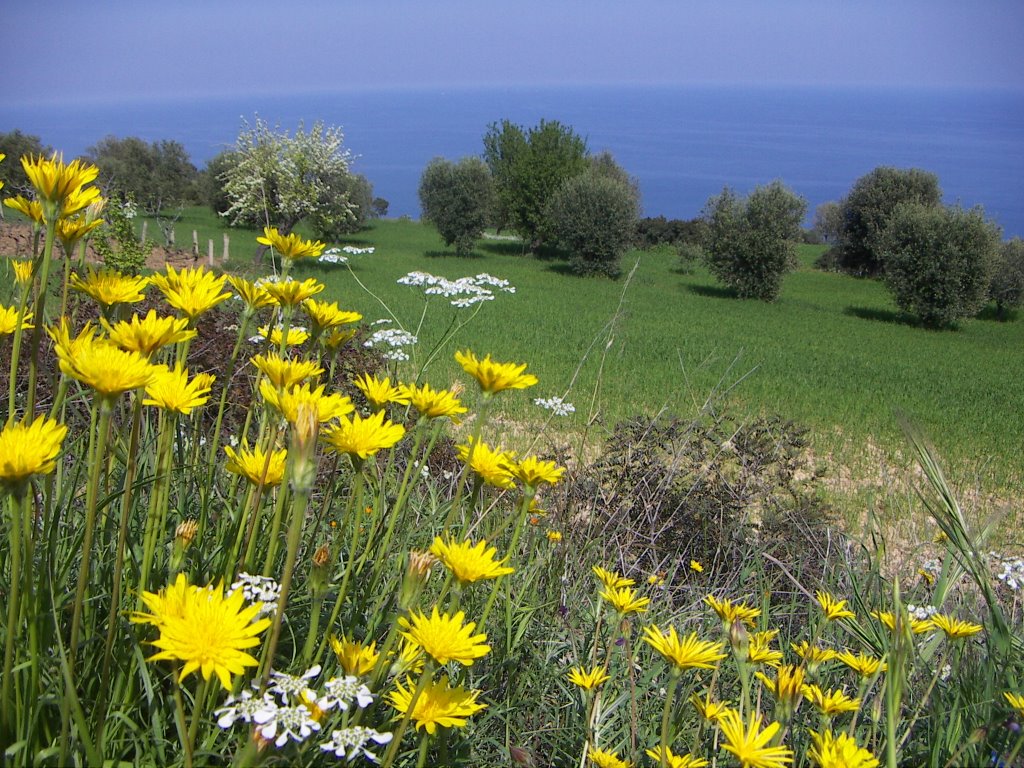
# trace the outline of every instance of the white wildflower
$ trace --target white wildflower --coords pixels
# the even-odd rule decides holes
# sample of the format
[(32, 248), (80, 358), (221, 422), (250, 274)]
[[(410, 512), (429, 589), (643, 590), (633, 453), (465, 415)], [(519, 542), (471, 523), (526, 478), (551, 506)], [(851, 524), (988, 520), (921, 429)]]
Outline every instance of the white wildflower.
[(354, 701), (361, 710), (373, 702), (373, 696), (367, 686), (359, 681), (354, 675), (328, 680), (324, 687), (326, 694), (317, 700), (316, 705), (322, 710), (326, 711), (336, 707), (345, 712)]
[(279, 694), (285, 703), (290, 700), (302, 701), (304, 694), (310, 699), (315, 698), (316, 693), (309, 688), (307, 681), (312, 680), (320, 674), (321, 668), (318, 663), (299, 676), (274, 671), (271, 674), (274, 679), (269, 691)]
[(218, 726), (224, 729), (229, 728), (239, 719), (246, 723), (252, 723), (259, 712), (272, 713), (278, 709), (277, 703), (269, 694), (265, 694), (261, 697), (256, 697), (251, 690), (243, 690), (239, 696), (230, 695), (226, 701), (225, 706), (215, 711)]
[(300, 705), (279, 707), (273, 710), (264, 710), (256, 713), (253, 717), (253, 721), (259, 725), (258, 732), (264, 739), (274, 742), (277, 747), (283, 747), (289, 739), (298, 742), (304, 741), (315, 731), (320, 731), (320, 725), (305, 705)]
[(238, 574), (238, 579), (230, 586), (229, 595), (241, 589), (246, 601), (251, 604), (260, 603), (262, 605), (258, 616), (273, 616), (277, 610), (281, 588), (277, 581), (271, 578), (242, 572)]
[(370, 728), (356, 726), (344, 729), (332, 731), (331, 740), (320, 745), (322, 750), (334, 753), (337, 757), (351, 760), (361, 755), (374, 762), (378, 762), (377, 756), (366, 748), (367, 744), (372, 741), (378, 745), (388, 744), (393, 739), (393, 734), (389, 732), (382, 733)]
[(557, 416), (567, 416), (575, 412), (575, 408), (573, 404), (565, 401), (560, 397), (555, 396), (550, 398), (535, 398), (534, 403), (546, 410), (550, 410)]

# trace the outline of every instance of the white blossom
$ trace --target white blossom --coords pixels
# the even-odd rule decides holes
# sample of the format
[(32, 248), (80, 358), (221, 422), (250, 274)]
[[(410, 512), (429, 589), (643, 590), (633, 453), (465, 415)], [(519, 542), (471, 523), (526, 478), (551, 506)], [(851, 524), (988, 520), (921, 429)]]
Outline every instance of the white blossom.
[(320, 709), (326, 711), (336, 707), (344, 711), (348, 709), (351, 703), (355, 702), (360, 709), (367, 707), (373, 700), (373, 696), (367, 686), (359, 681), (354, 675), (338, 678), (333, 678), (325, 683), (325, 694), (315, 702)]
[(393, 734), (389, 732), (381, 733), (373, 729), (358, 726), (339, 730), (332, 731), (331, 740), (320, 745), (322, 750), (334, 753), (337, 757), (351, 760), (361, 755), (373, 762), (378, 762), (377, 756), (365, 747), (371, 741), (379, 745), (386, 745), (393, 739)]
[(560, 397), (555, 396), (550, 398), (535, 398), (533, 402), (540, 407), (551, 411), (557, 416), (566, 416), (575, 412), (575, 408), (573, 404), (565, 401)]
[(280, 695), (286, 704), (289, 700), (302, 701), (304, 694), (310, 699), (315, 698), (315, 692), (310, 689), (307, 681), (312, 680), (320, 674), (321, 668), (319, 663), (307, 670), (301, 675), (297, 676), (275, 671), (271, 673), (274, 680), (270, 687), (271, 691)]
[(215, 711), (218, 726), (225, 729), (231, 727), (239, 719), (246, 723), (254, 722), (255, 717), (259, 712), (272, 713), (278, 709), (277, 703), (269, 694), (265, 694), (261, 697), (256, 697), (251, 690), (243, 690), (239, 696), (229, 695), (224, 707)]
[(341, 250), (348, 254), (352, 255), (373, 254), (375, 251), (375, 247), (371, 246), (362, 248), (358, 248), (353, 246), (344, 246)]
[(257, 575), (253, 575), (243, 572), (238, 574), (238, 579), (230, 586), (229, 595), (241, 589), (246, 601), (251, 604), (260, 603), (261, 607), (258, 616), (273, 616), (277, 610), (281, 587), (273, 578)]
[(404, 351), (403, 347), (415, 345), (418, 341), (417, 337), (405, 330), (393, 328), (388, 328), (374, 332), (368, 340), (364, 342), (364, 347), (371, 348), (382, 347), (386, 348), (382, 355), (386, 359), (396, 361), (404, 361), (409, 359), (408, 354)]
[(509, 293), (515, 293), (515, 288), (506, 280), (492, 276), (486, 273), (450, 280), (442, 276), (436, 276), (426, 272), (413, 271), (398, 279), (398, 284), (423, 288), (424, 294), (428, 296), (438, 295), (450, 299), (450, 304), (458, 308), (465, 308), (484, 301), (495, 300), (493, 288)]
[(300, 705), (278, 707), (257, 712), (253, 717), (253, 721), (259, 725), (258, 732), (265, 740), (273, 741), (278, 748), (285, 745), (289, 739), (298, 742), (304, 741), (315, 731), (320, 731), (320, 725), (305, 705)]

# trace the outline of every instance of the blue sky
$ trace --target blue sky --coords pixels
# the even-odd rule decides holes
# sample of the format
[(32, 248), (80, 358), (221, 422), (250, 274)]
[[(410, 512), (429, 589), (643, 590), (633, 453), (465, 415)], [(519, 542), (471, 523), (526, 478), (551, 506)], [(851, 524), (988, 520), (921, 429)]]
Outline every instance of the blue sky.
[(650, 83), (893, 86), (1020, 87), (1024, 63), (1018, 38), (1024, 29), (1024, 4), (1017, 0), (885, 0), (524, 0), (493, 2), (486, 0), (359, 0), (271, 2), (264, 0), (177, 0), (173, 2), (37, 0), (15, 4), (9, 0), (3, 12), (6, 103), (114, 100), (165, 96), (272, 93), (382, 87), (450, 87), (505, 84)]

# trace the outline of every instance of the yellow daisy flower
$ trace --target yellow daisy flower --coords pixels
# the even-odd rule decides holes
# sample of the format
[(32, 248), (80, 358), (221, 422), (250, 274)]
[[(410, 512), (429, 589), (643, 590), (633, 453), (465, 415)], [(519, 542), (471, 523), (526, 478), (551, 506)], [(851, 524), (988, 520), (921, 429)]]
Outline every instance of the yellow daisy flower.
[(265, 307), (274, 305), (274, 300), (262, 285), (249, 281), (242, 277), (229, 275), (226, 280), (234, 289), (237, 295), (245, 304), (248, 310), (255, 311)]
[(504, 565), (509, 557), (499, 560), (495, 559), (497, 551), (495, 547), (487, 548), (487, 542), (483, 540), (474, 545), (469, 539), (460, 543), (449, 537), (447, 541), (437, 536), (429, 550), (453, 575), (463, 585), (482, 580), (497, 578), (514, 572), (514, 568)]
[(598, 665), (588, 669), (582, 666), (572, 667), (567, 674), (567, 678), (569, 682), (584, 690), (589, 691), (601, 686), (610, 679), (610, 678), (603, 666)]
[(721, 641), (706, 641), (699, 639), (696, 632), (691, 633), (686, 639), (680, 639), (674, 627), (670, 626), (667, 634), (663, 633), (655, 624), (644, 628), (644, 640), (678, 671), (694, 668), (701, 669), (714, 669), (719, 660), (726, 658)]
[(405, 428), (400, 424), (395, 424), (385, 418), (384, 411), (378, 411), (364, 420), (357, 412), (350, 418), (342, 415), (338, 424), (328, 429), (324, 435), (324, 440), (329, 447), (339, 453), (345, 453), (365, 459), (383, 449), (391, 448), (401, 440), (405, 433)]
[(727, 599), (720, 600), (710, 594), (705, 597), (704, 602), (711, 606), (720, 618), (726, 630), (736, 621), (753, 627), (754, 620), (761, 615), (761, 610), (742, 603), (733, 604), (731, 600)]
[(201, 267), (185, 268), (180, 271), (175, 270), (174, 266), (168, 264), (166, 274), (158, 273), (151, 276), (150, 280), (163, 294), (168, 305), (181, 312), (190, 319), (194, 320), (231, 296), (225, 289), (226, 275), (217, 276)]
[(31, 283), (33, 275), (33, 262), (29, 259), (9, 259), (9, 262), (13, 269), (16, 281), (20, 286), (25, 286)]
[(100, 190), (94, 187), (83, 189), (85, 185), (95, 180), (98, 175), (99, 170), (96, 166), (77, 159), (66, 165), (63, 161), (63, 156), (55, 152), (49, 159), (39, 156), (25, 155), (21, 160), (26, 176), (35, 190), (47, 220), (54, 221), (61, 217), (70, 215), (85, 208), (100, 196)]
[(331, 330), (328, 334), (322, 335), (320, 338), (321, 343), (327, 348), (331, 350), (336, 350), (356, 336), (359, 329), (340, 329), (336, 328)]
[(127, 391), (142, 388), (148, 385), (161, 368), (150, 364), (146, 357), (138, 353), (121, 350), (106, 340), (89, 336), (81, 337), (67, 349), (59, 345), (55, 348), (61, 371), (91, 388), (102, 398), (112, 399)]
[(25, 330), (33, 329), (34, 325), (30, 322), (32, 319), (32, 311), (28, 310), (22, 315), (17, 308), (0, 306), (0, 336), (14, 334), (18, 329)]
[[(671, 768), (706, 768), (709, 764), (706, 759), (696, 757), (690, 754), (682, 755), (677, 755), (672, 752), (671, 748), (666, 747), (664, 750), (664, 764)], [(657, 766), (662, 766), (663, 748), (659, 745), (653, 748), (645, 750), (645, 753), (654, 760)]]
[(721, 748), (730, 753), (738, 760), (742, 768), (780, 768), (793, 762), (793, 751), (783, 746), (771, 746), (771, 742), (781, 727), (780, 723), (773, 722), (761, 731), (762, 717), (757, 714), (746, 724), (737, 710), (728, 710), (719, 719), (718, 723), (724, 738)]
[(591, 747), (587, 755), (590, 763), (598, 768), (633, 768), (632, 764), (627, 761), (623, 760), (614, 752), (601, 749), (595, 747)]
[(754, 673), (766, 689), (770, 691), (776, 700), (776, 709), (775, 716), (779, 719), (788, 720), (792, 715), (800, 701), (804, 684), (805, 671), (803, 667), (791, 665), (782, 665), (777, 668), (775, 681), (760, 671)]
[(803, 686), (802, 695), (825, 717), (831, 718), (843, 713), (854, 712), (860, 708), (861, 699), (849, 698), (842, 689), (826, 691), (816, 685), (812, 684)]
[(247, 443), (243, 443), (237, 451), (228, 445), (224, 449), (229, 459), (224, 468), (229, 472), (245, 477), (250, 482), (258, 486), (275, 487), (282, 483), (286, 469), (287, 455), (287, 449), (274, 450), (267, 454), (260, 446), (250, 449)]
[(73, 272), (70, 277), (70, 284), (72, 288), (89, 296), (105, 309), (117, 304), (141, 302), (144, 298), (143, 292), (150, 282), (150, 278), (124, 275), (115, 270), (105, 267), (97, 268), (88, 266), (84, 280)]
[(324, 423), (341, 418), (354, 411), (354, 407), (348, 397), (340, 394), (325, 394), (325, 384), (312, 388), (308, 382), (283, 390), (277, 390), (271, 382), (265, 379), (259, 385), (260, 392), (264, 399), (288, 421), (294, 425), (297, 418), (299, 405), (303, 404), (312, 407), (320, 423)]
[(292, 232), (286, 235), (280, 234), (277, 228), (265, 227), (263, 237), (257, 237), (257, 242), (272, 247), (282, 258), (292, 261), (302, 258), (313, 257), (319, 257), (323, 252), (325, 244), (319, 241), (304, 240), (298, 235)]
[(638, 597), (637, 591), (629, 586), (613, 589), (607, 589), (601, 592), (599, 596), (613, 606), (620, 615), (646, 611), (651, 599), (644, 597)]
[(689, 566), (692, 571), (699, 573), (703, 573), (704, 569), (703, 565), (699, 561), (691, 559)]
[(399, 403), (404, 404), (408, 402), (403, 393), (403, 385), (392, 386), (389, 376), (382, 380), (375, 376), (368, 373), (363, 373), (355, 378), (353, 383), (364, 395), (372, 408), (380, 409), (389, 403)]
[(359, 322), (363, 316), (357, 312), (341, 310), (336, 302), (330, 303), (318, 301), (314, 299), (307, 299), (302, 305), (312, 324), (321, 331), (328, 330), (340, 326)]
[(635, 585), (635, 580), (626, 578), (615, 572), (607, 570), (599, 566), (593, 566), (592, 571), (606, 590), (610, 590), (625, 587), (630, 587)]
[(197, 335), (197, 331), (188, 329), (188, 319), (169, 316), (159, 317), (155, 310), (149, 310), (145, 318), (141, 319), (135, 313), (130, 321), (120, 321), (113, 325), (101, 318), (100, 322), (107, 331), (109, 340), (123, 350), (137, 352), (148, 358), (152, 357), (153, 353), (164, 346), (191, 339)]
[(469, 350), (462, 352), (456, 352), (455, 358), (467, 373), (476, 378), (482, 391), (489, 396), (507, 389), (523, 389), (536, 384), (538, 380), (533, 374), (525, 374), (526, 364), (517, 365), (513, 363), (499, 363), (492, 361), (489, 354), (481, 361)]
[(283, 281), (266, 283), (264, 288), (280, 307), (290, 306), (296, 306), (324, 290), (325, 286), (314, 278), (309, 278), (301, 282), (289, 279)]
[(446, 613), (440, 615), (435, 605), (429, 618), (421, 611), (411, 611), (409, 618), (399, 617), (399, 625), (404, 629), (399, 633), (409, 641), (416, 644), (439, 664), (443, 665), (453, 660), (468, 666), (472, 665), (475, 659), (481, 658), (490, 651), (490, 646), (486, 645), (486, 634), (472, 634), (476, 626), (475, 622), (464, 623), (465, 615), (461, 610), (452, 616)]
[(777, 667), (783, 658), (783, 653), (771, 647), (771, 642), (778, 633), (778, 630), (768, 630), (770, 631), (753, 633), (749, 640), (747, 662), (753, 664), (764, 664)]
[(808, 750), (807, 755), (818, 768), (877, 768), (880, 764), (878, 759), (871, 753), (857, 744), (855, 739), (846, 733), (841, 733), (836, 736), (829, 730), (822, 733), (810, 732), (811, 739), (813, 744)]
[(457, 456), (462, 461), (487, 484), (502, 489), (511, 489), (515, 487), (511, 470), (514, 460), (514, 454), (498, 449), (493, 449), (485, 442), (474, 443), (470, 437), (468, 443), (457, 446)]
[(197, 591), (210, 589), (189, 584), (187, 576), (183, 573), (178, 573), (174, 583), (163, 588), (158, 593), (143, 592), (142, 600), (151, 613), (133, 611), (130, 616), (130, 620), (134, 623), (152, 624), (160, 627), (169, 617), (180, 618), (185, 616), (187, 600)]
[(816, 598), (828, 621), (833, 621), (845, 618), (855, 619), (855, 614), (846, 607), (846, 600), (839, 600), (828, 592), (818, 590), (816, 593)]
[(454, 424), (459, 422), (457, 416), (464, 413), (468, 410), (453, 393), (447, 390), (434, 390), (426, 383), (420, 386), (412, 385), (400, 385), (400, 394), (401, 402), (410, 403), (423, 418), (431, 419), (448, 416)]
[(44, 222), (42, 205), (36, 200), (30, 200), (20, 195), (4, 199), (4, 205), (25, 215), (36, 226), (41, 226)]
[(67, 254), (72, 254), (77, 244), (105, 222), (101, 219), (87, 221), (84, 217), (61, 218), (57, 223), (56, 234)]
[(837, 654), (836, 659), (844, 664), (864, 678), (871, 677), (879, 673), (887, 671), (887, 664), (878, 659), (866, 655), (862, 653), (855, 655), (850, 651), (843, 651)]
[(370, 674), (376, 666), (380, 655), (376, 650), (376, 643), (371, 642), (368, 646), (356, 641), (351, 640), (346, 637), (338, 638), (332, 635), (329, 639), (332, 648), (340, 664), (346, 675), (360, 677)]
[[(429, 682), (418, 697), (409, 716), (418, 729), (424, 729), (429, 734), (433, 735), (438, 727), (459, 728), (465, 726), (469, 717), (484, 709), (486, 705), (478, 702), (479, 691), (467, 691), (460, 686), (453, 689), (449, 684), (447, 676), (442, 675), (438, 681)], [(395, 689), (387, 694), (392, 706), (400, 714), (405, 715), (408, 711), (417, 687), (415, 682), (407, 676), (404, 686), (401, 681), (395, 680)]]
[(935, 627), (943, 631), (948, 639), (956, 640), (965, 638), (981, 632), (983, 628), (982, 625), (960, 620), (947, 614), (942, 614), (936, 613), (931, 616), (930, 620)]
[(522, 483), (530, 488), (536, 488), (543, 483), (553, 485), (562, 479), (566, 468), (558, 466), (554, 461), (543, 461), (534, 456), (528, 456), (521, 461), (513, 463), (510, 468), (513, 475), (519, 479)]
[(1014, 709), (1015, 709), (1019, 716), (1024, 717), (1024, 696), (1008, 692), (1004, 692), (1004, 696), (1008, 704)]
[(691, 696), (690, 701), (703, 719), (708, 722), (716, 722), (729, 708), (729, 702), (716, 702), (707, 697), (703, 698), (695, 694)]
[(251, 361), (257, 369), (261, 371), (277, 390), (286, 390), (307, 380), (318, 376), (325, 371), (316, 362), (299, 359), (283, 359), (275, 350), (251, 357)]
[(814, 674), (822, 663), (825, 663), (836, 659), (837, 653), (834, 649), (822, 648), (818, 646), (809, 644), (805, 639), (799, 643), (791, 643), (791, 647), (796, 654), (803, 660), (809, 673)]
[(0, 432), (0, 486), (9, 491), (19, 492), (33, 475), (50, 474), (56, 467), (56, 458), (60, 451), (67, 432), (67, 426), (40, 414), (34, 421), (8, 422)]
[[(921, 620), (912, 616), (908, 616), (911, 631), (915, 634), (921, 634), (934, 631), (936, 627), (934, 623), (931, 619)], [(873, 610), (870, 615), (877, 619), (891, 631), (895, 631), (896, 627), (897, 619), (896, 615), (892, 612)]]
[[(171, 611), (163, 611), (168, 606), (162, 601), (146, 602), (151, 608), (155, 605), (157, 610), (148, 621), (158, 627), (161, 636), (151, 644), (161, 650), (148, 660), (171, 660), (184, 662), (179, 681), (198, 670), (207, 681), (215, 674), (226, 690), (232, 690), (232, 675), (243, 674), (246, 668), (258, 666), (259, 661), (243, 650), (259, 645), (258, 635), (272, 624), (269, 618), (258, 619), (262, 604), (258, 603), (245, 607), (243, 590), (237, 590), (225, 598), (222, 587), (195, 590), (186, 593), (182, 602)], [(152, 597), (152, 593), (144, 593), (143, 598)]]
[(300, 346), (310, 339), (310, 334), (305, 329), (292, 326), (288, 330), (286, 338), (282, 335), (284, 330), (280, 324), (272, 328), (268, 325), (258, 327), (257, 333), (267, 339), (268, 339), (272, 347), (279, 348), (282, 346), (282, 341), (284, 341), (283, 347), (295, 347)]
[(562, 541), (563, 537), (562, 532), (555, 530), (549, 530), (546, 534), (546, 538), (553, 544), (557, 544)]
[(178, 365), (172, 370), (165, 369), (157, 372), (146, 386), (147, 399), (143, 399), (143, 404), (152, 406), (183, 415), (189, 415), (193, 409), (205, 405), (209, 400), (211, 388), (216, 377), (207, 373), (199, 373), (190, 381), (188, 377), (188, 369)]

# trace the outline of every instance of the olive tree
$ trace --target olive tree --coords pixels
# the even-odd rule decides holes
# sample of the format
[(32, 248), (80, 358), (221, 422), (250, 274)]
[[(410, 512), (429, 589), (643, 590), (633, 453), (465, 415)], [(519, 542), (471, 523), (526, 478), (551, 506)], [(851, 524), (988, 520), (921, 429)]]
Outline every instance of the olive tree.
[(1001, 244), (996, 254), (989, 291), (990, 298), (996, 302), (996, 314), (999, 319), (1007, 319), (1010, 310), (1020, 306), (1024, 301), (1024, 240), (1017, 237)]
[(705, 263), (716, 279), (735, 290), (740, 297), (773, 301), (780, 294), (783, 276), (796, 265), (795, 244), (801, 233), (800, 226), (807, 209), (806, 200), (792, 192), (778, 180), (768, 185), (756, 188), (746, 199), (740, 198), (728, 187), (707, 202), (703, 214), (708, 226), (704, 250)]
[(131, 197), (146, 214), (160, 217), (167, 209), (174, 209), (197, 200), (199, 174), (183, 145), (176, 141), (166, 140), (148, 142), (136, 137), (119, 138), (109, 135), (88, 149), (88, 158), (100, 169), (98, 183), (108, 196)]
[(487, 224), (494, 200), (494, 187), (489, 167), (478, 157), (467, 157), (455, 162), (438, 157), (429, 163), (422, 174), (418, 192), (424, 218), (435, 226), (447, 246), (455, 246), (456, 253), (461, 256), (468, 255)]
[(885, 263), (885, 281), (900, 308), (917, 316), (923, 325), (935, 328), (948, 327), (959, 319), (977, 314), (987, 301), (1000, 235), (998, 227), (986, 219), (982, 210), (940, 207), (911, 202), (902, 204), (896, 208), (878, 243), (879, 251)]

